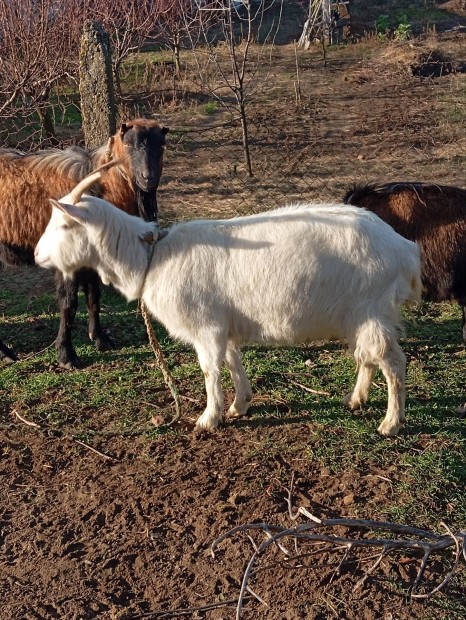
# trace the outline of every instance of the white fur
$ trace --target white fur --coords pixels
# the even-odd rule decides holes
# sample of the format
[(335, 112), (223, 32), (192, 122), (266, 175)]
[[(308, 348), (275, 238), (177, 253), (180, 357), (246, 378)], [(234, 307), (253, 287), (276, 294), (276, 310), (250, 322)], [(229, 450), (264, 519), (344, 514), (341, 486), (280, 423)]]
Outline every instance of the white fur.
[(205, 376), (208, 405), (196, 423), (199, 428), (213, 429), (222, 421), (224, 402), (220, 379), (221, 365), (225, 362), (233, 378), (236, 394), (229, 413), (234, 416), (245, 415), (252, 398), (251, 387), (241, 362), (239, 347), (246, 343), (296, 344), (319, 339), (345, 339), (354, 353), (359, 370), (355, 389), (343, 400), (351, 409), (357, 409), (366, 401), (376, 366), (382, 370), (388, 385), (388, 410), (379, 430), (384, 435), (396, 435), (404, 418), (405, 379), (405, 357), (397, 341), (401, 304), (419, 300), (421, 288), (419, 251), (415, 244), (403, 238), (375, 215), (357, 207), (329, 204), (302, 204), (229, 220), (193, 221), (174, 225), (167, 236), (156, 243), (154, 249), (140, 239), (155, 229), (154, 225), (130, 216), (102, 200), (85, 195), (77, 207), (54, 207), (51, 220), (36, 248), (36, 262), (45, 267), (55, 267), (69, 277), (78, 268), (86, 266), (97, 270), (103, 281), (112, 284), (130, 300), (142, 297), (153, 315), (176, 337), (193, 345)]

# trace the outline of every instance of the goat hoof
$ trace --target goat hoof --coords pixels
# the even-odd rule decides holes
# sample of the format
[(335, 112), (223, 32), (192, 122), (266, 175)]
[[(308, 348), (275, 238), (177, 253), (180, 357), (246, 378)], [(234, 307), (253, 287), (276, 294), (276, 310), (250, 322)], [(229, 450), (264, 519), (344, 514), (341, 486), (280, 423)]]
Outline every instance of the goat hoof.
[(5, 364), (6, 363), (8, 364), (17, 361), (17, 359), (15, 355), (12, 350), (4, 345), (0, 340), (0, 361), (3, 360)]
[(106, 351), (114, 349), (114, 344), (112, 340), (106, 334), (102, 333), (97, 337), (91, 338), (95, 343), (96, 349), (100, 352)]
[(400, 423), (391, 424), (384, 421), (383, 421), (378, 428), (378, 432), (383, 436), (388, 437), (395, 437), (398, 433), (401, 427)]
[(10, 364), (15, 362), (16, 361), (16, 357), (12, 355), (1, 355), (0, 358), (0, 362), (2, 362), (2, 364)]
[(58, 363), (60, 368), (64, 369), (65, 370), (72, 370), (76, 368), (79, 368), (80, 364), (78, 363), (74, 363), (70, 361), (66, 362), (59, 361)]
[(354, 393), (350, 392), (341, 400), (342, 404), (351, 410), (354, 411), (361, 409), (364, 402), (358, 399), (353, 398), (353, 394)]
[(222, 421), (221, 418), (216, 418), (210, 415), (206, 417), (204, 413), (199, 418), (196, 423), (196, 430), (201, 431), (212, 431), (216, 429)]
[(247, 414), (250, 403), (248, 402), (243, 408), (239, 409), (235, 406), (231, 405), (227, 413), (227, 419), (238, 419), (243, 417)]
[(238, 406), (236, 399), (231, 405), (228, 410), (226, 418), (231, 419), (237, 419), (243, 417), (247, 414), (252, 402), (252, 394), (249, 394), (244, 401), (244, 403), (242, 406)]
[(74, 350), (68, 351), (58, 350), (58, 363), (59, 367), (66, 370), (70, 370), (75, 368), (79, 368), (81, 365), (80, 361)]

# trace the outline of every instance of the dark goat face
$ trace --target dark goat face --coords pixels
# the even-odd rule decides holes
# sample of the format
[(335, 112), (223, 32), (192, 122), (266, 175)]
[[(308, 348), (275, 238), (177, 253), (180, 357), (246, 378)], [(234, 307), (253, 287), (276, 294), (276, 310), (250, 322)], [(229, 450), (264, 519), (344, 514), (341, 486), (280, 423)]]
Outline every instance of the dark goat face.
[(163, 165), (163, 157), (166, 141), (165, 137), (168, 132), (168, 128), (148, 125), (139, 125), (123, 124), (121, 128), (121, 136), (126, 156), (130, 162), (132, 169), (135, 186), (144, 192), (151, 193), (156, 191), (162, 173)]

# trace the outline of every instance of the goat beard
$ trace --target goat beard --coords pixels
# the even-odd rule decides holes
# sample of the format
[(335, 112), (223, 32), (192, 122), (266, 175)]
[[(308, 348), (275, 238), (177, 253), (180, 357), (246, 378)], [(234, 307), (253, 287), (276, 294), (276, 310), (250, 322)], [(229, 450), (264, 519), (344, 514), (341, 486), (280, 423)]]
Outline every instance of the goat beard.
[(157, 222), (158, 216), (158, 210), (156, 194), (156, 190), (152, 190), (151, 192), (147, 192), (143, 190), (136, 185), (135, 190), (138, 212), (139, 216), (146, 221)]

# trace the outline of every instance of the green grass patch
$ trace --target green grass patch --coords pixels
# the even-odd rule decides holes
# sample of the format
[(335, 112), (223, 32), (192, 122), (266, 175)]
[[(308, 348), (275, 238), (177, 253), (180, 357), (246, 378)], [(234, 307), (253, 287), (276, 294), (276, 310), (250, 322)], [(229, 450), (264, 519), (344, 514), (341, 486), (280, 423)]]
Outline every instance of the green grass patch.
[[(360, 412), (349, 412), (341, 404), (341, 398), (351, 389), (355, 379), (355, 364), (340, 342), (318, 342), (308, 346), (275, 348), (257, 346), (244, 348), (244, 365), (253, 385), (254, 399), (249, 417), (234, 424), (238, 428), (267, 429), (276, 426), (305, 425), (309, 429), (297, 443), (268, 442), (266, 436), (256, 449), (261, 456), (296, 455), (335, 474), (351, 471), (376, 471), (390, 482), (391, 496), (381, 509), (387, 519), (424, 525), (446, 519), (454, 526), (465, 528), (466, 504), (463, 490), (466, 486), (466, 420), (456, 409), (466, 401), (464, 387), (465, 347), (461, 340), (460, 311), (457, 305), (424, 303), (416, 312), (415, 323), (408, 324), (401, 343), (407, 357), (407, 424), (396, 439), (382, 439), (376, 431), (386, 409), (386, 387), (382, 376), (377, 373), (369, 404)], [(74, 343), (84, 367), (70, 372), (57, 367), (53, 343), (58, 325), (58, 317), (51, 291), (40, 291), (33, 297), (25, 291), (14, 292), (14, 286), (3, 289), (1, 297), (0, 334), (17, 349), (20, 361), (0, 368), (0, 424), (10, 424), (13, 410), (44, 428), (76, 436), (141, 435), (149, 441), (167, 431), (151, 424), (151, 416), (159, 415), (168, 419), (173, 413), (172, 399), (148, 344), (144, 325), (135, 303), (129, 304), (113, 290), (105, 288), (102, 300), (102, 320), (118, 347), (104, 354), (97, 351), (87, 337), (87, 318), (81, 298), (74, 331)], [(183, 398), (183, 415), (194, 421), (201, 413), (205, 404), (203, 377), (191, 348), (170, 338), (162, 327), (155, 325), (159, 340)], [(228, 401), (232, 399), (232, 383), (225, 370), (223, 380)], [(371, 500), (363, 500), (360, 511), (367, 512)]]
[(207, 116), (210, 116), (216, 113), (218, 109), (218, 103), (215, 101), (208, 101), (208, 102), (202, 105), (201, 108), (201, 113), (202, 113)]

